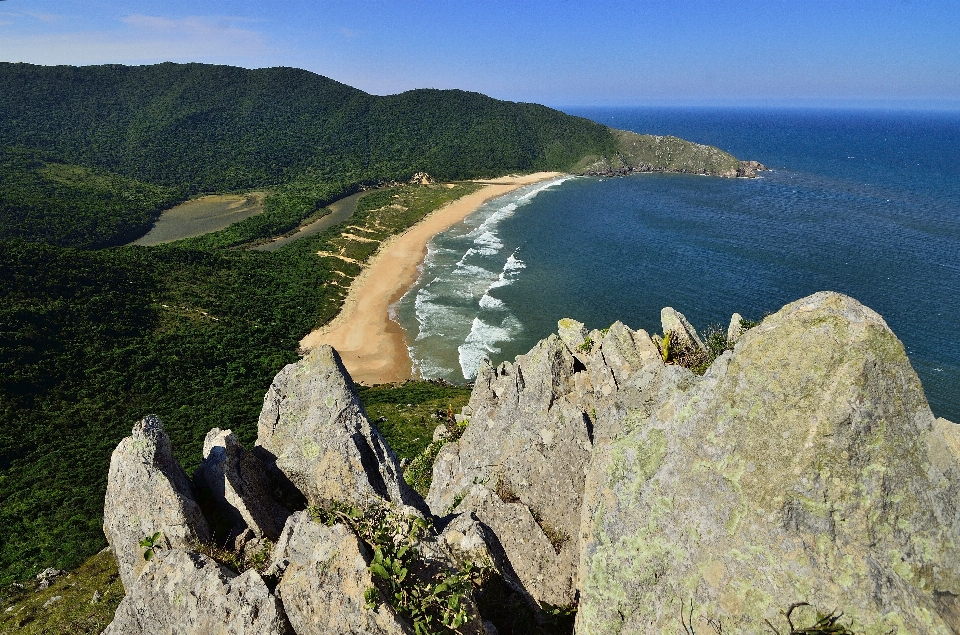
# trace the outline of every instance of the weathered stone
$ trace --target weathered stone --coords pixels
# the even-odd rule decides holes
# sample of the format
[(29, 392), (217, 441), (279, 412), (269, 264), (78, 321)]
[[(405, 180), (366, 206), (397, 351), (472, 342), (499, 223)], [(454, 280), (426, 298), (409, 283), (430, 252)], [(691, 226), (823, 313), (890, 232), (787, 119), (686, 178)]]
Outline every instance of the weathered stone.
[[(571, 536), (547, 524), (520, 501), (506, 502), (495, 492), (482, 485), (475, 485), (457, 508), (457, 512), (465, 514), (469, 509), (490, 532), (485, 532), (485, 539), (496, 543), (489, 552), (506, 579), (518, 579), (527, 594), (540, 605), (569, 606), (577, 595), (574, 577), (578, 552), (569, 545)], [(505, 555), (505, 561), (500, 560), (497, 551)]]
[(727, 336), (726, 336), (728, 345), (734, 345), (739, 339), (743, 332), (742, 321), (743, 321), (742, 316), (738, 313), (734, 313), (731, 318), (727, 331)]
[(706, 350), (706, 347), (696, 330), (685, 317), (683, 314), (670, 307), (666, 307), (661, 310), (661, 326), (664, 334), (671, 333), (675, 339), (673, 343), (679, 343), (684, 346)]
[(272, 498), (270, 483), (262, 463), (251, 453), (244, 449), (231, 431), (214, 428), (206, 436), (203, 448), (204, 460), (196, 474), (196, 480), (208, 488), (219, 513), (231, 523), (231, 531), (225, 539), (240, 538), (248, 528), (253, 535), (244, 537), (237, 545), (238, 550), (255, 537), (265, 537), (276, 541), (290, 512)]
[(356, 635), (398, 635), (412, 632), (387, 604), (381, 603), (374, 609), (365, 608), (364, 592), (374, 584), (368, 569), (369, 555), (352, 531), (343, 525), (326, 526), (312, 520), (306, 512), (298, 512), (290, 516), (275, 549), (271, 570), (283, 574), (277, 590), (288, 618), (297, 635), (325, 635), (334, 633)]
[[(622, 390), (633, 390), (632, 382), (664, 366), (649, 336), (643, 331), (633, 332), (618, 321), (605, 333), (596, 330), (588, 334), (581, 324), (572, 320), (561, 320), (558, 327), (567, 340), (551, 335), (513, 363), (505, 363), (494, 370), (487, 362), (481, 364), (469, 405), (463, 411), (471, 413), (470, 421), (459, 442), (445, 444), (434, 464), (432, 485), (427, 500), (435, 514), (443, 517), (454, 509), (475, 513), (482, 524), (490, 527), (500, 544), (521, 544), (527, 537), (502, 535), (500, 531), (527, 530), (527, 525), (498, 521), (492, 524), (470, 501), (482, 502), (482, 498), (464, 498), (478, 482), (512, 492), (525, 509), (526, 518), (536, 516), (560, 544), (560, 556), (551, 548), (525, 554), (525, 562), (542, 554), (546, 560), (529, 570), (538, 572), (526, 578), (520, 568), (515, 569), (521, 582), (535, 581), (527, 593), (536, 600), (562, 606), (574, 602), (576, 566), (580, 529), (584, 477), (595, 435), (607, 433), (594, 429), (597, 413), (624, 397)], [(549, 583), (536, 580), (548, 569), (555, 580)], [(583, 345), (589, 336), (590, 347)], [(533, 527), (543, 534), (536, 522)]]
[(675, 632), (682, 604), (693, 611), (693, 630), (713, 633), (711, 624), (722, 624), (723, 632), (767, 633), (766, 619), (786, 631), (780, 610), (803, 600), (825, 611), (840, 609), (857, 634), (960, 632), (960, 444), (956, 429), (934, 419), (902, 346), (879, 315), (846, 296), (821, 292), (789, 305), (743, 335), (734, 353), (724, 353), (694, 386), (664, 394), (648, 415), (635, 417), (630, 432), (593, 457), (587, 483), (597, 482), (598, 496), (582, 546), (581, 599), (576, 631), (583, 634)]
[(159, 545), (168, 550), (175, 547), (189, 549), (198, 542), (204, 542), (210, 539), (209, 527), (196, 502), (188, 478), (173, 456), (170, 442), (158, 417), (150, 415), (134, 425), (131, 436), (122, 440), (112, 454), (104, 506), (104, 533), (116, 557), (122, 582), (128, 593), (146, 564), (140, 542), (157, 532), (161, 533)]
[(286, 480), (312, 504), (327, 506), (336, 501), (363, 506), (374, 500), (384, 499), (402, 505), (410, 505), (426, 512), (426, 507), (420, 496), (403, 481), (398, 459), (375, 426), (370, 423), (357, 397), (353, 384), (334, 349), (325, 345), (314, 350), (297, 363), (286, 366), (275, 378), (265, 397), (259, 421), (256, 455), (271, 467), (275, 467), (275, 476)]
[(583, 323), (577, 321), (569, 318), (564, 318), (558, 321), (558, 335), (560, 339), (569, 349), (574, 350), (578, 349), (584, 342), (587, 335), (587, 331)]
[(121, 602), (111, 623), (102, 635), (292, 635), (281, 606), (257, 572), (251, 569), (239, 576), (203, 555), (176, 549), (159, 551)]

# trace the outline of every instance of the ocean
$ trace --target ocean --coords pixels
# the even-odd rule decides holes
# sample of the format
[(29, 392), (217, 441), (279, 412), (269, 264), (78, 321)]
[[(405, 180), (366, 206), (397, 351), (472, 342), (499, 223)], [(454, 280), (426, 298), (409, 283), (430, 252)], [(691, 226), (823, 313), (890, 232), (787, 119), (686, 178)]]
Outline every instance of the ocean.
[(462, 383), (471, 380), (481, 359), (511, 360), (554, 331), (559, 318), (570, 317), (600, 329), (619, 319), (630, 327), (659, 333), (659, 309), (669, 305), (684, 313), (701, 332), (711, 324), (725, 328), (733, 311), (756, 320), (790, 302), (820, 290), (840, 291), (879, 312), (905, 345), (935, 414), (960, 423), (960, 113), (741, 109), (644, 109), (566, 109), (610, 126), (645, 133), (672, 135), (719, 147), (742, 159), (758, 160), (772, 169), (757, 179), (732, 179), (670, 174), (644, 174), (618, 178), (569, 177), (533, 185), (486, 204), (463, 223), (433, 238), (417, 284), (394, 306), (395, 318), (404, 327), (415, 368), (422, 376)]

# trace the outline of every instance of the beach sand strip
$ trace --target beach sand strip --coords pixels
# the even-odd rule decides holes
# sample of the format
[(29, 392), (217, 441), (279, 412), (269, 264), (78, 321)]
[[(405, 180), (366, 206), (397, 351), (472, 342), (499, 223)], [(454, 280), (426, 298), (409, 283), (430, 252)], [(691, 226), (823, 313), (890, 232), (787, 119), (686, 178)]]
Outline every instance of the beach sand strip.
[(389, 317), (390, 306), (398, 301), (419, 276), (419, 266), (425, 257), (428, 243), (432, 237), (461, 221), (486, 202), (526, 185), (559, 177), (562, 173), (542, 172), (528, 175), (504, 177), (481, 181), (486, 187), (449, 203), (432, 213), (403, 233), (386, 240), (352, 283), (340, 313), (331, 322), (307, 335), (300, 342), (301, 350), (307, 351), (322, 344), (329, 344), (337, 350), (355, 382), (369, 384), (397, 382), (412, 378), (412, 365), (401, 326)]

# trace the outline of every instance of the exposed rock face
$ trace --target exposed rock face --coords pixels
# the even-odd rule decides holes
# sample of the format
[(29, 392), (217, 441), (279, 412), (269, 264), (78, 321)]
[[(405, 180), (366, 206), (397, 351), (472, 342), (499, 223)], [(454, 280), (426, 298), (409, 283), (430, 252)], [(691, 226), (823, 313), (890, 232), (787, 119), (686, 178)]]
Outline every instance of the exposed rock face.
[(256, 571), (250, 570), (239, 576), (203, 555), (176, 549), (160, 552), (147, 566), (135, 585), (127, 588), (127, 593), (117, 609), (114, 620), (104, 631), (104, 635), (166, 635), (173, 633), (188, 635), (292, 635), (281, 606)]
[(273, 468), (312, 504), (327, 506), (336, 501), (360, 505), (381, 499), (427, 511), (422, 499), (403, 481), (398, 460), (379, 432), (367, 419), (348, 374), (334, 349), (325, 345), (314, 350), (299, 362), (286, 366), (275, 378), (265, 397), (259, 421), (256, 454)]
[(690, 323), (683, 314), (670, 307), (666, 307), (661, 310), (661, 325), (664, 334), (671, 333), (674, 338), (676, 338), (675, 342), (689, 348), (698, 348), (703, 351), (707, 349), (696, 330)]
[(743, 335), (734, 352), (722, 355), (703, 378), (689, 388), (671, 391), (648, 412), (634, 417), (630, 432), (593, 457), (588, 483), (597, 483), (599, 504), (590, 512), (581, 557), (581, 601), (576, 631), (583, 635), (677, 631), (681, 601), (692, 607), (695, 632), (712, 632), (707, 620), (722, 624), (724, 632), (769, 633), (764, 620), (785, 626), (777, 611), (802, 600), (825, 610), (840, 609), (851, 619), (855, 633), (956, 633), (960, 627), (957, 599), (960, 595), (960, 467), (956, 429), (935, 422), (902, 346), (877, 313), (840, 294), (820, 293), (789, 305)]
[(274, 554), (274, 570), (283, 572), (277, 591), (287, 615), (297, 635), (323, 635), (334, 633), (365, 635), (405, 635), (411, 632), (387, 604), (381, 604), (374, 610), (365, 609), (364, 591), (374, 585), (368, 567), (369, 555), (352, 531), (343, 525), (328, 526), (312, 521), (306, 512), (297, 512), (289, 518)]
[(431, 487), (427, 500), (434, 513), (442, 517), (455, 509), (460, 513), (473, 512), (481, 523), (491, 530), (529, 596), (538, 602), (569, 606), (576, 597), (576, 571), (584, 477), (593, 445), (597, 409), (605, 407), (636, 370), (650, 364), (660, 365), (659, 355), (646, 332), (634, 332), (618, 322), (604, 334), (595, 331), (588, 334), (581, 323), (566, 319), (559, 322), (560, 337), (550, 336), (512, 364), (506, 362), (495, 370), (487, 364), (481, 365), (467, 411), (471, 413), (468, 427), (459, 442), (446, 444), (435, 462)]
[(159, 418), (154, 415), (150, 415), (134, 425), (131, 436), (122, 440), (112, 454), (104, 508), (104, 533), (117, 559), (120, 575), (125, 589), (130, 593), (138, 576), (146, 565), (140, 541), (161, 531), (161, 545), (165, 548), (190, 548), (198, 542), (210, 540), (210, 528), (194, 498), (190, 482), (180, 466), (173, 457), (170, 441)]
[(229, 519), (232, 525), (228, 539), (241, 535), (248, 527), (257, 538), (266, 537), (275, 541), (278, 537), (289, 512), (273, 499), (269, 482), (264, 466), (254, 455), (243, 448), (231, 431), (214, 428), (206, 436), (203, 449), (204, 460), (195, 477), (208, 488), (220, 514)]
[(731, 317), (727, 331), (727, 340), (728, 344), (733, 345), (738, 341), (743, 332), (743, 328), (742, 324), (743, 320), (742, 316), (738, 313), (734, 313)]

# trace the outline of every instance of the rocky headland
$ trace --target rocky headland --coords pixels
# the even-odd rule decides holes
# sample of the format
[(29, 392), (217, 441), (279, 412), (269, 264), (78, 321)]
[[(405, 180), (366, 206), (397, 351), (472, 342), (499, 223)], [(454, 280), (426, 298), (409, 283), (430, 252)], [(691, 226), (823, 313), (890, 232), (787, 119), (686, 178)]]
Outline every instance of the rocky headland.
[(632, 330), (619, 322), (601, 332), (561, 319), (558, 331), (512, 362), (481, 366), (470, 401), (452, 424), (439, 428), (420, 462), (432, 462), (432, 481), (425, 499), (406, 483), (399, 461), (360, 404), (336, 351), (324, 345), (277, 375), (265, 398), (254, 449), (243, 448), (229, 431), (212, 429), (205, 441), (203, 463), (191, 480), (175, 461), (159, 418), (146, 417), (112, 454), (103, 528), (117, 560), (126, 594), (107, 633), (297, 633), (577, 633), (585, 635), (644, 633), (959, 633), (960, 624), (960, 428), (933, 415), (902, 345), (878, 314), (848, 297), (824, 291), (788, 305), (750, 329), (734, 315), (724, 350), (700, 376), (677, 361), (698, 358), (708, 347), (680, 313), (664, 308), (661, 335)]
[(617, 150), (613, 153), (602, 157), (593, 156), (584, 158), (573, 170), (575, 174), (593, 176), (623, 176), (634, 173), (667, 172), (716, 176), (727, 178), (755, 178), (758, 172), (768, 170), (764, 165), (756, 161), (740, 160), (718, 148), (689, 141), (677, 137), (642, 134), (622, 130), (610, 129)]

